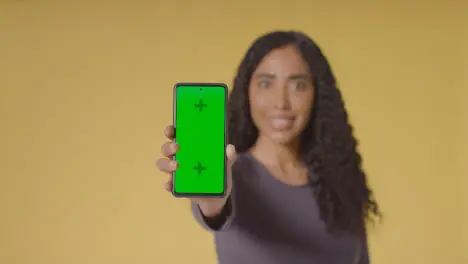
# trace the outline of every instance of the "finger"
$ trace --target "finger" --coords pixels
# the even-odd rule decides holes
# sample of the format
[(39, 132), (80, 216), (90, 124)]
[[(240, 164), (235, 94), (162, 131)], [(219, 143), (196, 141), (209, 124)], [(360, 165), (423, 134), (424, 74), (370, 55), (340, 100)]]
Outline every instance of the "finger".
[(169, 139), (172, 140), (174, 138), (175, 132), (174, 134), (175, 130), (174, 127), (171, 125), (170, 125), (166, 127), (164, 131), (164, 135)]
[(163, 145), (161, 149), (162, 154), (166, 157), (172, 157), (179, 149), (179, 147), (177, 143), (173, 142), (168, 142), (164, 144)]
[(178, 163), (175, 161), (170, 159), (160, 158), (162, 159), (158, 159), (158, 160), (156, 163), (159, 170), (166, 173), (171, 173), (175, 171), (178, 167)]
[(172, 192), (173, 185), (172, 181), (169, 181), (165, 183), (164, 184), (163, 186), (166, 191), (171, 192)]
[(226, 153), (228, 161), (229, 166), (232, 166), (235, 162), (237, 158), (237, 154), (234, 145), (230, 144), (229, 144), (226, 149)]
[(164, 185), (164, 189), (168, 191), (168, 192), (172, 192), (173, 186), (173, 179), (172, 175), (170, 175), (167, 181)]

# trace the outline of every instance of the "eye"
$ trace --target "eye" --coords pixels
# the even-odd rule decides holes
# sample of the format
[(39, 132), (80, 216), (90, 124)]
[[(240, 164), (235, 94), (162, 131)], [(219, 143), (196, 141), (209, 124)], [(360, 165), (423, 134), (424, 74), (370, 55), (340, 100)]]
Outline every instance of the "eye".
[(302, 81), (300, 81), (293, 83), (293, 85), (294, 89), (299, 90), (305, 90), (307, 88), (307, 84), (306, 83)]
[(263, 88), (269, 88), (271, 86), (271, 82), (270, 82), (266, 80), (263, 80), (258, 83), (258, 87)]

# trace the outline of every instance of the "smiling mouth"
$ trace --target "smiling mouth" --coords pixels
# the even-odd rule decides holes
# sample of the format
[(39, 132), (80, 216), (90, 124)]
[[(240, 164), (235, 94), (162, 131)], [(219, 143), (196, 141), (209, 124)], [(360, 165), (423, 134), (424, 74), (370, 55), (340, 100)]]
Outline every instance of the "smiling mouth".
[(294, 122), (295, 118), (287, 117), (289, 118), (280, 117), (282, 118), (270, 118), (270, 122), (271, 126), (274, 130), (280, 131), (287, 130), (293, 127)]

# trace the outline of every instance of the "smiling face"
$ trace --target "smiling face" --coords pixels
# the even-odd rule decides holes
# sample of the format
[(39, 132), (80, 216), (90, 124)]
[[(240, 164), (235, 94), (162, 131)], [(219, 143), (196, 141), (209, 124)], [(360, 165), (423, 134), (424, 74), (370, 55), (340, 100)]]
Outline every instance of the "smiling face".
[(252, 117), (253, 121), (259, 132), (259, 136), (266, 137), (275, 143), (284, 144), (288, 144), (298, 139), (308, 122), (311, 114), (311, 110), (314, 97), (314, 89), (308, 66), (297, 49), (292, 44), (284, 47), (273, 50), (265, 56), (256, 69), (252, 76), (249, 88), (249, 98)]

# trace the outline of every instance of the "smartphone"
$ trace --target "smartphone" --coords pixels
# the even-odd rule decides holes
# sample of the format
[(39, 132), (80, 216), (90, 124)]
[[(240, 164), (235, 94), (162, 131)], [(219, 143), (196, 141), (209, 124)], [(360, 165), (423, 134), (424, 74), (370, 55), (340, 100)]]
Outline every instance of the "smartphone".
[(178, 169), (173, 173), (173, 195), (177, 197), (222, 197), (226, 195), (227, 167), (226, 151), (227, 139), (227, 107), (228, 89), (226, 85), (221, 83), (178, 83), (174, 86), (173, 123), (175, 130), (175, 136), (174, 140), (179, 146), (179, 150), (173, 158), (179, 165)]

